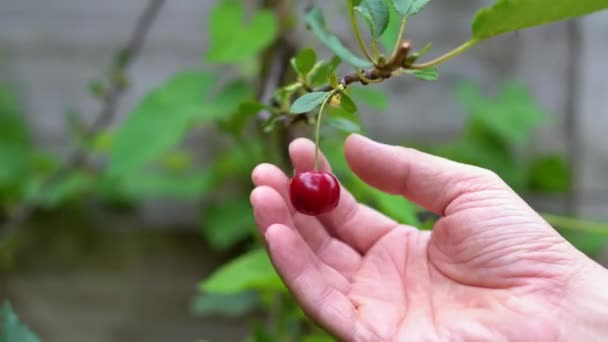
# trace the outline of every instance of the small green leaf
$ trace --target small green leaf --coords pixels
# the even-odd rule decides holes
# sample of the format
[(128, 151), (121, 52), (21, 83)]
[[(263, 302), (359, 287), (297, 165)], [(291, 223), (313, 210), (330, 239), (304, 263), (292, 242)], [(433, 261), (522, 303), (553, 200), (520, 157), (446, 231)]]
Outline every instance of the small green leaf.
[(290, 112), (296, 114), (300, 114), (309, 112), (313, 110), (322, 104), (325, 99), (329, 94), (329, 92), (313, 92), (306, 94), (299, 98), (293, 103), (291, 107)]
[(189, 71), (180, 73), (161, 86), (149, 92), (128, 116), (125, 122), (119, 129), (113, 141), (108, 169), (108, 173), (113, 176), (119, 176), (144, 166), (178, 143), (183, 137), (189, 124), (205, 110), (204, 99), (217, 80), (214, 74), (198, 71)]
[(208, 278), (199, 284), (201, 290), (221, 294), (233, 294), (251, 290), (274, 291), (285, 291), (286, 289), (281, 280), (275, 271), (264, 249), (258, 249), (249, 252), (223, 265)]
[(312, 49), (308, 48), (299, 52), (291, 61), (293, 67), (295, 71), (299, 74), (304, 75), (308, 75), (309, 73), (315, 66), (317, 57), (315, 51)]
[(408, 69), (407, 72), (413, 75), (417, 78), (423, 80), (431, 81), (438, 80), (439, 78), (439, 74), (437, 68), (433, 67), (428, 68), (420, 70), (416, 70)]
[(240, 292), (242, 293), (228, 294), (206, 293), (202, 293), (196, 296), (192, 304), (192, 312), (197, 316), (221, 315), (228, 317), (236, 317), (244, 315), (254, 309), (259, 303), (259, 296), (254, 292)]
[(0, 342), (40, 342), (40, 340), (19, 318), (15, 313), (9, 303), (5, 302), (0, 311)]
[(473, 37), (479, 39), (486, 39), (501, 34), (558, 21), (570, 19), (576, 17), (585, 15), (608, 8), (608, 1), (604, 0), (499, 0), (491, 6), (480, 10), (475, 17), (472, 27)]
[(340, 106), (346, 111), (350, 113), (355, 113), (359, 110), (358, 109), (356, 105), (352, 99), (344, 92), (340, 92), (339, 96)]
[(361, 14), (369, 26), (372, 37), (377, 38), (383, 35), (388, 26), (390, 18), (389, 7), (385, 0), (362, 0), (359, 5), (355, 7), (355, 11)]
[(410, 65), (417, 61), (418, 59), (428, 53), (432, 47), (432, 43), (428, 42), (421, 50), (411, 54), (408, 56), (406, 61), (406, 65)]
[(412, 16), (416, 14), (431, 1), (429, 0), (392, 0), (395, 7), (398, 12), (402, 15), (407, 17)]
[(382, 90), (375, 88), (371, 87), (359, 86), (352, 86), (352, 84), (349, 88), (351, 98), (352, 98), (368, 106), (373, 109), (380, 111), (386, 111), (389, 107), (389, 102), (388, 98)]
[(371, 62), (356, 56), (347, 48), (342, 43), (336, 36), (328, 31), (325, 20), (321, 11), (319, 8), (315, 7), (306, 15), (305, 19), (310, 29), (327, 47), (344, 61), (352, 66), (360, 68), (368, 68), (374, 66)]
[(212, 9), (209, 19), (210, 49), (207, 52), (207, 59), (212, 62), (221, 63), (234, 63), (241, 62), (250, 58), (254, 57), (266, 47), (272, 43), (278, 33), (278, 24), (274, 13), (269, 10), (256, 10), (247, 24), (245, 21), (245, 5), (240, 1), (225, 0), (227, 1), (221, 1)]
[(548, 193), (566, 193), (570, 188), (572, 181), (572, 176), (571, 171), (565, 159), (559, 155), (548, 155), (536, 159), (531, 163), (529, 171), (529, 187), (533, 190)]

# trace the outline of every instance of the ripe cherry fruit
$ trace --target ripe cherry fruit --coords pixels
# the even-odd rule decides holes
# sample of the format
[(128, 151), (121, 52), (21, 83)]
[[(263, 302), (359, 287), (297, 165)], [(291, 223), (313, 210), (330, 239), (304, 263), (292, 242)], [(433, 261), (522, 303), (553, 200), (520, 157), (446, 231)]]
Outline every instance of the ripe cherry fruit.
[(306, 215), (315, 216), (329, 212), (336, 208), (338, 204), (340, 196), (340, 186), (338, 180), (331, 174), (326, 172), (312, 171), (306, 172), (298, 173), (291, 179), (289, 189), (291, 202), (297, 211)]

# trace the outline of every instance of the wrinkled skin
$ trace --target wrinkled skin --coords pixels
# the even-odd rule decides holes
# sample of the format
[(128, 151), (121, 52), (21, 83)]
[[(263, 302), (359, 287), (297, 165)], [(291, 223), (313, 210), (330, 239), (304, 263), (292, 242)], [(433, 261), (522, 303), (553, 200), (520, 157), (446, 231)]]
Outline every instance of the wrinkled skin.
[[(274, 166), (262, 163), (253, 171), (253, 180), (256, 188), (251, 194), (257, 225), (266, 242), (273, 263), (284, 281), (308, 315), (340, 340), (349, 341), (547, 341), (572, 340), (576, 333), (567, 329), (573, 320), (567, 308), (584, 272), (599, 272), (599, 267), (568, 243), (494, 174), (486, 170), (449, 161), (409, 149), (379, 144), (357, 135), (347, 138), (345, 146), (347, 160), (352, 170), (368, 184), (388, 193), (399, 194), (442, 216), (430, 233), (400, 224), (359, 203), (343, 188), (339, 206), (332, 212), (315, 218), (296, 213), (288, 202), (288, 176)], [(290, 154), (296, 171), (311, 170), (313, 163), (314, 143), (300, 138), (290, 145)], [(587, 330), (586, 342), (598, 338)], [(322, 170), (331, 171), (323, 159)]]

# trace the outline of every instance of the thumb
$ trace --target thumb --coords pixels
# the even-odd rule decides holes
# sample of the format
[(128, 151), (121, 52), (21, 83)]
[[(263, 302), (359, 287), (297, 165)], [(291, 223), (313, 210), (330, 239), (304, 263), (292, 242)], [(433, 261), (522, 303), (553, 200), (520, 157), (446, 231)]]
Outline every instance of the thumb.
[(345, 155), (350, 168), (366, 183), (385, 192), (393, 194), (399, 194), (435, 213), (444, 216), (454, 213), (459, 198), (484, 191), (498, 191), (505, 192), (514, 199), (523, 202), (497, 175), (488, 170), (473, 166), (462, 164), (428, 154), (409, 148), (381, 144), (359, 135), (353, 134), (345, 141)]

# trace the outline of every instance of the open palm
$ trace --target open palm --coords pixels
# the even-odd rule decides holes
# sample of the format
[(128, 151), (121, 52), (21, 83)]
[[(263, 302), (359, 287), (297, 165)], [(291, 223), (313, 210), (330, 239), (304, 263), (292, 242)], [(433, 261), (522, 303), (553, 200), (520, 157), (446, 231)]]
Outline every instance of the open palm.
[[(355, 134), (347, 140), (345, 147), (347, 160), (355, 173), (370, 185), (389, 193), (399, 194), (442, 216), (431, 233), (402, 225), (359, 203), (343, 188), (339, 206), (331, 213), (317, 217), (306, 216), (295, 212), (288, 200), (288, 177), (276, 167), (266, 164), (258, 166), (252, 174), (256, 187), (251, 197), (258, 226), (266, 241), (273, 264), (304, 310), (316, 321), (339, 339), (349, 341), (551, 341), (563, 338), (558, 307), (584, 258), (497, 177), (485, 170), (452, 162), (413, 150), (379, 144)], [(315, 144), (300, 138), (290, 145), (290, 155), (296, 171), (312, 170)], [(323, 160), (322, 169), (329, 170), (329, 165)]]

